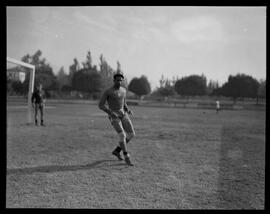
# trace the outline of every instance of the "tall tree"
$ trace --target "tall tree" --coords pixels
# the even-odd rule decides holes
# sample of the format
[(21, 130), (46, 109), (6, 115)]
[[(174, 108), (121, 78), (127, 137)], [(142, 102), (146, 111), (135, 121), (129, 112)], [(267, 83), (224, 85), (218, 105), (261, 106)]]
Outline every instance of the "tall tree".
[(102, 78), (103, 84), (104, 86), (108, 87), (112, 85), (113, 83), (113, 76), (114, 70), (112, 68), (107, 62), (103, 55), (101, 53), (100, 59), (99, 57), (100, 61), (100, 65), (99, 63), (100, 69), (100, 73)]
[(102, 76), (111, 78), (113, 76), (113, 72), (114, 72), (112, 68), (107, 62), (103, 55), (101, 53), (100, 59), (99, 57), (100, 61), (100, 71), (102, 75)]
[(22, 95), (24, 90), (23, 91), (23, 87), (24, 87), (22, 82), (20, 81), (13, 81), (11, 84), (11, 86), (14, 92), (15, 92), (19, 95)]
[(78, 61), (77, 58), (74, 58), (73, 60), (73, 64), (69, 66), (69, 71), (70, 73), (74, 73), (80, 70), (80, 66)]
[(73, 78), (74, 74), (80, 70), (80, 66), (78, 61), (77, 58), (74, 58), (73, 60), (73, 64), (69, 66), (69, 73), (68, 77), (70, 85), (73, 87), (72, 82), (73, 82)]
[(86, 57), (86, 61), (81, 63), (83, 64), (83, 67), (85, 69), (92, 69), (92, 58), (91, 53), (89, 50)]
[(26, 63), (30, 63), (31, 61), (31, 56), (28, 54), (27, 54), (21, 58), (21, 62), (22, 61)]
[(165, 97), (166, 98), (175, 94), (174, 85), (176, 81), (174, 80), (176, 79), (170, 80), (167, 78), (166, 80), (163, 75), (162, 73), (161, 79), (159, 81), (160, 85), (157, 89), (155, 93), (157, 93), (157, 94)]
[(64, 85), (69, 85), (68, 75), (65, 73), (63, 65), (58, 72), (57, 75), (57, 80), (59, 83), (60, 90)]
[(74, 89), (79, 91), (86, 92), (90, 93), (101, 92), (103, 88), (103, 84), (101, 76), (98, 72), (92, 72), (94, 71), (88, 72), (84, 72), (86, 71), (82, 69), (75, 73), (74, 74), (72, 81), (72, 85)]
[[(41, 58), (42, 54), (41, 50), (37, 50), (31, 57), (29, 54), (27, 54), (20, 59), (23, 61), (32, 64), (35, 66), (35, 76), (34, 85), (37, 85), (37, 83), (42, 83), (45, 90), (51, 87), (51, 83), (52, 84), (55, 82), (56, 76), (54, 75), (52, 67), (47, 63), (45, 58)], [(24, 83), (24, 90), (27, 91), (28, 89), (30, 75), (28, 71), (26, 74), (26, 77)]]
[(259, 85), (257, 93), (257, 104), (259, 103), (259, 99), (261, 98), (265, 99), (263, 98), (266, 98), (266, 81), (261, 80), (259, 83)]
[(260, 81), (258, 89), (258, 92), (257, 93), (260, 98), (265, 98), (266, 96), (266, 81), (264, 80), (265, 81)]
[(119, 61), (117, 61), (117, 71), (121, 71), (121, 66)]
[(189, 75), (191, 76), (184, 77), (176, 81), (175, 86), (175, 90), (178, 94), (186, 96), (205, 95), (206, 91), (206, 78), (204, 75), (198, 76), (200, 75)]
[(233, 97), (234, 103), (236, 100), (236, 98), (240, 97), (244, 98), (245, 97), (256, 98), (257, 96), (258, 89), (259, 85), (258, 81), (251, 76), (244, 74), (238, 74), (234, 76), (230, 75), (229, 74), (228, 80), (222, 87), (222, 95), (230, 97)]
[(143, 75), (139, 78), (133, 78), (130, 82), (128, 86), (128, 89), (132, 92), (136, 94), (136, 95), (140, 97), (140, 99), (145, 95), (149, 94), (151, 91), (151, 87), (149, 82), (146, 76)]
[(206, 94), (211, 95), (213, 95), (214, 91), (219, 88), (219, 84), (218, 81), (216, 81), (210, 80), (207, 86), (206, 90)]
[(36, 66), (40, 66), (42, 61), (41, 60), (40, 58), (42, 54), (41, 50), (37, 50), (32, 57), (32, 64), (34, 64)]
[(159, 84), (160, 84), (159, 88), (163, 88), (165, 84), (166, 81), (163, 74), (162, 75), (160, 81), (159, 79)]

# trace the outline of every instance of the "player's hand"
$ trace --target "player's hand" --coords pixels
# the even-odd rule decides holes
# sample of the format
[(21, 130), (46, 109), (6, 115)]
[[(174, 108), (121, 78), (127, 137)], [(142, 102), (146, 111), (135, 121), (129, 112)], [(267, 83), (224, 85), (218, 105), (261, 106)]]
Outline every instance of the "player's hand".
[(35, 108), (35, 106), (36, 105), (32, 104), (32, 107)]
[(110, 114), (110, 118), (111, 116), (114, 120), (115, 119), (118, 117), (116, 113), (112, 112)]
[(128, 110), (128, 114), (132, 116), (134, 116), (134, 115), (132, 110)]

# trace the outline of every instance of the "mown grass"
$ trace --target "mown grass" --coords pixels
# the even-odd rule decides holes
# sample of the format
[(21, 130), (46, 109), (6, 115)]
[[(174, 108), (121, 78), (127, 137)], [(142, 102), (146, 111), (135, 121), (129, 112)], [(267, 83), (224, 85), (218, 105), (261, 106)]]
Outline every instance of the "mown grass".
[(118, 138), (106, 117), (95, 105), (79, 104), (50, 104), (56, 107), (46, 109), (46, 127), (38, 127), (26, 124), (25, 109), (13, 108), (8, 108), (7, 121), (7, 146), (6, 207), (11, 208), (90, 208), (113, 209), (264, 209), (265, 139), (265, 111), (222, 111), (218, 114), (213, 110), (170, 108), (131, 107), (136, 115), (132, 119), (137, 136), (128, 145), (135, 166), (131, 167), (113, 157), (111, 152), (117, 144)]

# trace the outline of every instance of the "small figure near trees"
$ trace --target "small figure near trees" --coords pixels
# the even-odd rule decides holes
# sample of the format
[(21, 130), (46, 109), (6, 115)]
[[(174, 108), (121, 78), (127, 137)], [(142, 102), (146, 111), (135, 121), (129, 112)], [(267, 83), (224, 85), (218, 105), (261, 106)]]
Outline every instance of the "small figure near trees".
[(220, 104), (219, 100), (216, 100), (216, 113), (219, 113), (220, 109)]

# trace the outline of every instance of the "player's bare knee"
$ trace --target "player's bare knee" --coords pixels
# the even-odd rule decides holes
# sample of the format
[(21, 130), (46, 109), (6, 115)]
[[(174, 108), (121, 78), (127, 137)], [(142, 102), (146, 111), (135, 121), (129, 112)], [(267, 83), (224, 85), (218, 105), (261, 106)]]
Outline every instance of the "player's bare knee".
[(127, 133), (127, 139), (130, 140), (134, 137), (135, 137), (135, 133), (133, 132), (129, 133)]
[(120, 142), (124, 142), (126, 138), (126, 134), (124, 132), (120, 132), (118, 133), (119, 139)]

